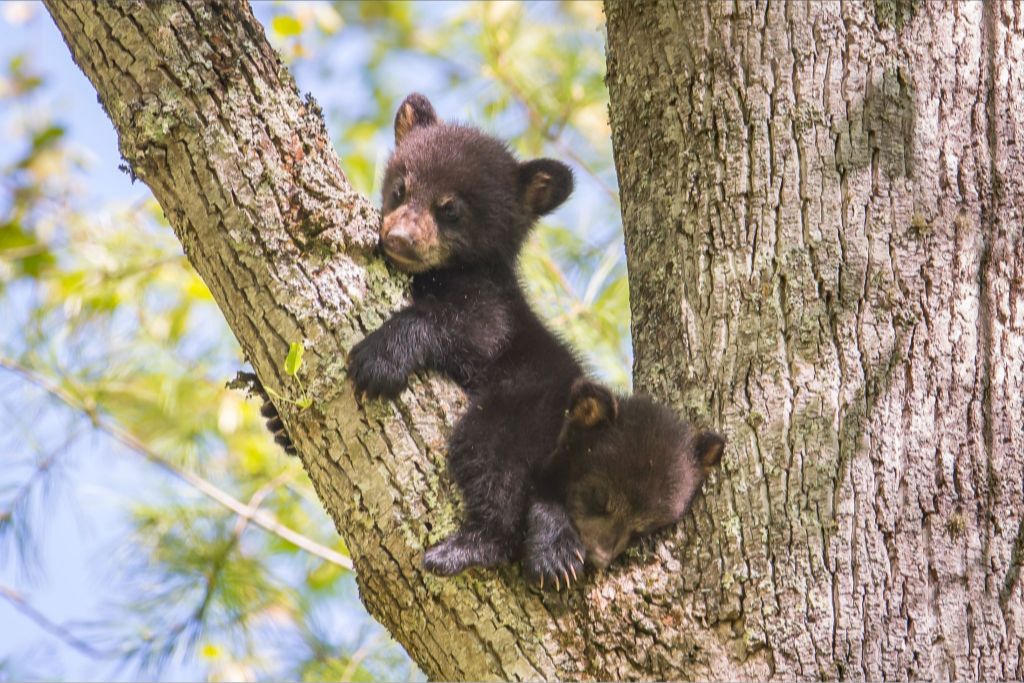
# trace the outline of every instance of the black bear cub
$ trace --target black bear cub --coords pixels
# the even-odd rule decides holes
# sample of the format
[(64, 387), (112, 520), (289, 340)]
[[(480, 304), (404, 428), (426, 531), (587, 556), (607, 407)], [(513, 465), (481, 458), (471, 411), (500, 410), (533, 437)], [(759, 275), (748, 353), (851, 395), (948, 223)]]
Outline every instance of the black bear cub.
[[(396, 146), (383, 180), (383, 218), (379, 241), (384, 254), (399, 268), (413, 274), (411, 305), (398, 312), (351, 350), (348, 369), (357, 391), (373, 396), (394, 397), (404, 388), (411, 373), (424, 369), (437, 370), (458, 382), (470, 399), (469, 407), (455, 427), (449, 444), (448, 469), (463, 493), (465, 516), (461, 529), (425, 552), (424, 567), (433, 572), (450, 576), (472, 565), (489, 566), (514, 560), (521, 555), (536, 473), (557, 442), (572, 383), (584, 373), (572, 352), (545, 328), (528, 304), (517, 278), (516, 261), (523, 243), (537, 219), (560, 205), (573, 190), (571, 169), (552, 159), (518, 162), (503, 143), (472, 127), (440, 122), (427, 98), (413, 93), (400, 106), (395, 121)], [(574, 534), (552, 551), (570, 571), (582, 569), (583, 545)]]
[(413, 302), (352, 349), (348, 370), (357, 390), (373, 396), (396, 397), (414, 371), (430, 368), (452, 377), (466, 390), (471, 403), (455, 428), (449, 444), (448, 467), (464, 498), (465, 520), (459, 530), (425, 552), (424, 567), (447, 576), (475, 565), (490, 566), (522, 557), (527, 575), (559, 585), (582, 570), (585, 554), (596, 566), (605, 566), (633, 536), (675, 521), (685, 512), (707, 473), (721, 455), (723, 440), (710, 432), (697, 435), (669, 411), (642, 397), (620, 399), (599, 385), (587, 381), (574, 353), (548, 330), (530, 308), (517, 280), (515, 260), (535, 220), (560, 205), (572, 191), (572, 174), (564, 164), (547, 158), (519, 163), (503, 143), (472, 127), (440, 122), (427, 98), (413, 93), (400, 105), (395, 122), (396, 146), (383, 180), (383, 218), (379, 242), (388, 259), (413, 275)]
[[(582, 378), (573, 384), (568, 410), (555, 449), (537, 478), (539, 504), (532, 507), (529, 520), (530, 532), (526, 553), (542, 564), (555, 556), (544, 549), (558, 543), (547, 536), (554, 530), (564, 534), (574, 529), (586, 548), (586, 561), (598, 568), (604, 568), (625, 549), (630, 540), (676, 522), (686, 513), (709, 473), (719, 464), (725, 441), (715, 432), (698, 430), (678, 419), (672, 411), (642, 395), (620, 398), (605, 387)], [(540, 576), (565, 574), (559, 567), (541, 566), (533, 572)], [(565, 515), (571, 520), (572, 529), (565, 524)]]

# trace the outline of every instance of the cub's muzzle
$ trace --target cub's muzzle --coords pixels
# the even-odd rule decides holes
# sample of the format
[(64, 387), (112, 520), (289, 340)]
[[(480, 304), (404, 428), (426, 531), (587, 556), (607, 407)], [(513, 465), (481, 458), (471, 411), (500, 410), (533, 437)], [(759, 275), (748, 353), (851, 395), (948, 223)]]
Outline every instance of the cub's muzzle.
[(409, 272), (420, 272), (442, 265), (449, 251), (442, 245), (436, 222), (429, 211), (418, 210), (404, 204), (385, 216), (379, 234), (380, 245), (386, 256), (400, 268)]

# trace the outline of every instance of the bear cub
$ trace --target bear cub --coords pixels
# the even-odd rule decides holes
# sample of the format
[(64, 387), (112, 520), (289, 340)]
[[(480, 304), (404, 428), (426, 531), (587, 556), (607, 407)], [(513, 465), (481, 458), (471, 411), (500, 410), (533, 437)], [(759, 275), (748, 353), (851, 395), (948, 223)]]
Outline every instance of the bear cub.
[(581, 378), (572, 387), (569, 405), (557, 444), (537, 478), (539, 503), (531, 507), (526, 555), (541, 565), (532, 572), (541, 579), (552, 574), (569, 580), (562, 568), (545, 564), (558, 556), (549, 550), (560, 543), (549, 534), (576, 532), (586, 549), (586, 561), (601, 570), (625, 550), (630, 541), (679, 521), (685, 515), (707, 476), (719, 464), (725, 444), (723, 437), (712, 431), (699, 431), (677, 417), (674, 412), (642, 395), (619, 397), (603, 386)]
[[(557, 441), (572, 385), (584, 372), (571, 350), (550, 332), (531, 309), (517, 279), (516, 264), (521, 247), (537, 219), (561, 205), (573, 189), (572, 173), (566, 165), (548, 158), (519, 162), (502, 142), (470, 126), (441, 122), (427, 98), (413, 93), (401, 104), (395, 119), (395, 147), (384, 174), (380, 248), (396, 267), (412, 274), (412, 303), (351, 349), (348, 371), (358, 393), (389, 398), (399, 395), (412, 373), (429, 368), (454, 379), (466, 392), (470, 405), (455, 427), (449, 443), (448, 469), (463, 494), (465, 517), (459, 530), (425, 552), (424, 566), (435, 574), (452, 575), (474, 565), (491, 566), (517, 559), (522, 553), (536, 474)], [(575, 534), (559, 537), (560, 547), (544, 550), (560, 558), (549, 563), (580, 571), (585, 548)]]
[(358, 392), (391, 398), (401, 392), (413, 372), (430, 368), (451, 377), (466, 391), (471, 404), (456, 425), (449, 443), (448, 468), (463, 494), (465, 518), (459, 530), (425, 552), (424, 568), (441, 575), (452, 575), (472, 566), (490, 566), (522, 558), (527, 575), (559, 586), (582, 570), (585, 557), (598, 567), (606, 566), (634, 536), (677, 521), (685, 512), (707, 474), (719, 461), (724, 443), (714, 432), (697, 433), (666, 409), (643, 397), (620, 398), (587, 379), (573, 352), (546, 328), (529, 306), (516, 276), (516, 263), (522, 244), (538, 218), (560, 205), (572, 193), (572, 173), (563, 163), (545, 158), (519, 163), (503, 143), (469, 126), (441, 122), (427, 98), (413, 93), (400, 106), (395, 119), (395, 149), (385, 169), (380, 247), (391, 262), (412, 275), (412, 304), (396, 314), (352, 349), (348, 370)]

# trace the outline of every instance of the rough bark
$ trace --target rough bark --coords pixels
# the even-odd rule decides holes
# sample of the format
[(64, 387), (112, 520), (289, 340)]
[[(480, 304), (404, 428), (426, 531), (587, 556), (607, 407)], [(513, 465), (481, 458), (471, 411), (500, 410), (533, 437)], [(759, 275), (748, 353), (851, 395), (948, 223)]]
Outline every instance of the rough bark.
[(342, 370), (346, 350), (401, 303), (404, 282), (372, 255), (379, 216), (369, 201), (353, 191), (340, 168), (315, 101), (302, 98), (245, 2), (70, 2), (54, 0), (46, 6), (118, 131), (120, 151), (136, 176), (151, 188), (196, 270), (206, 282), (262, 381), (285, 396), (298, 393), (281, 368), (289, 342), (307, 340), (303, 373), (316, 403), (304, 414), (278, 404), (319, 495), (351, 552), (363, 600), (428, 674), (445, 677), (526, 676), (554, 672), (554, 658), (533, 644), (529, 656), (513, 657), (519, 631), (540, 642), (545, 609), (506, 574), (447, 582), (422, 575), (418, 565), (422, 547), (451, 527), (457, 510), (442, 472), (448, 417), (459, 409), (460, 394), (442, 381), (419, 382), (397, 402), (357, 403)]
[[(648, 670), (655, 675), (723, 678), (1024, 679), (1024, 604), (1020, 578), (1024, 541), (1024, 239), (1021, 235), (1024, 190), (1024, 9), (1018, 2), (957, 3), (881, 0), (872, 3), (607, 1), (609, 73), (614, 150), (621, 187), (633, 310), (636, 385), (724, 428), (731, 440), (724, 463), (696, 514), (700, 533), (675, 550), (681, 569), (671, 582), (679, 604), (651, 610), (657, 652), (673, 659), (671, 668)], [(673, 609), (683, 614), (666, 633), (661, 626)]]

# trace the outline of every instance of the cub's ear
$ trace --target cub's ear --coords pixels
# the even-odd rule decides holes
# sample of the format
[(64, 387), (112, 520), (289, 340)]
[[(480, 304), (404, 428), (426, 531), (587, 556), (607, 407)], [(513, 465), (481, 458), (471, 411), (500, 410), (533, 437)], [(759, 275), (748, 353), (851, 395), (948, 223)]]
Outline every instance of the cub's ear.
[(605, 422), (611, 423), (616, 420), (618, 412), (618, 401), (612, 392), (602, 385), (583, 378), (576, 381), (571, 388), (568, 418), (572, 425), (582, 428), (591, 428)]
[(697, 461), (702, 468), (705, 474), (709, 474), (720, 462), (724, 450), (725, 442), (724, 438), (716, 432), (710, 431), (704, 431), (697, 435), (694, 445), (694, 454)]
[(424, 96), (418, 93), (408, 95), (398, 109), (394, 122), (395, 138), (396, 145), (400, 144), (403, 138), (413, 129), (420, 126), (429, 126), (437, 124), (439, 120), (429, 100)]
[(565, 201), (573, 190), (573, 177), (571, 169), (566, 165), (556, 160), (541, 158), (522, 163), (519, 168), (519, 183), (521, 196), (528, 211), (535, 217), (544, 215), (555, 209)]

